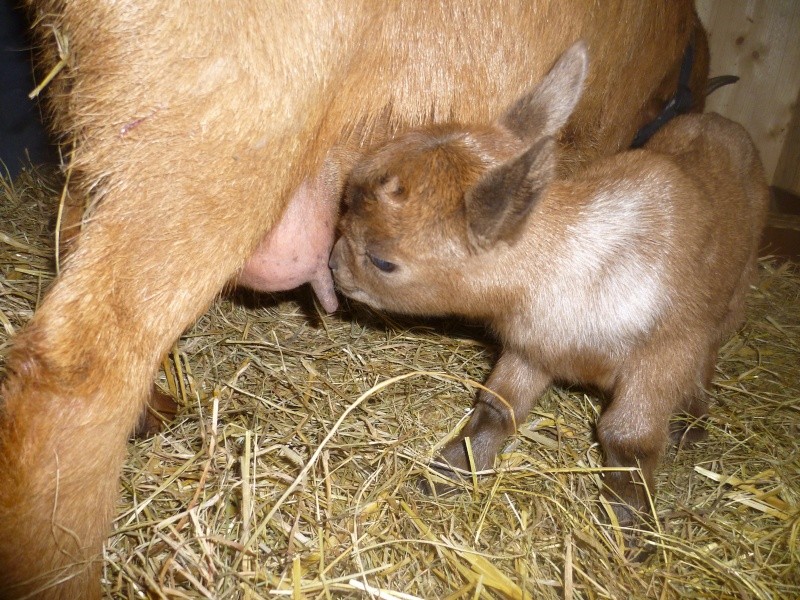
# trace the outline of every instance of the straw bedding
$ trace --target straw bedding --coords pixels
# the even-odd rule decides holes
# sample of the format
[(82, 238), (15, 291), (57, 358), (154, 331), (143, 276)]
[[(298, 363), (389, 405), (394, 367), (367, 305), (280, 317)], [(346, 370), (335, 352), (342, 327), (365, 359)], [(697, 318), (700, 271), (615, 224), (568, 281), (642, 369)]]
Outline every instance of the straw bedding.
[[(591, 428), (600, 409), (597, 400), (579, 389), (552, 388), (506, 446), (494, 473), (466, 478), (460, 494), (437, 498), (424, 495), (415, 486), (431, 457), (468, 414), (477, 386), (485, 380), (497, 353), (482, 330), (447, 321), (395, 320), (351, 303), (333, 317), (320, 314), (308, 293), (258, 297), (247, 293), (221, 298), (175, 345), (156, 383), (179, 401), (178, 417), (159, 435), (131, 443), (120, 486), (119, 514), (105, 549), (104, 588), (110, 598), (551, 598), (800, 598), (800, 267), (766, 258), (760, 263), (760, 281), (749, 297), (748, 321), (721, 351), (714, 386), (708, 438), (694, 447), (669, 450), (658, 473), (658, 531), (645, 537), (655, 552), (644, 564), (628, 563), (618, 549), (623, 533), (605, 521), (598, 495), (602, 459)], [(10, 335), (27, 321), (52, 277), (52, 222), (60, 187), (57, 178), (33, 170), (0, 185), (0, 330), (4, 349)]]

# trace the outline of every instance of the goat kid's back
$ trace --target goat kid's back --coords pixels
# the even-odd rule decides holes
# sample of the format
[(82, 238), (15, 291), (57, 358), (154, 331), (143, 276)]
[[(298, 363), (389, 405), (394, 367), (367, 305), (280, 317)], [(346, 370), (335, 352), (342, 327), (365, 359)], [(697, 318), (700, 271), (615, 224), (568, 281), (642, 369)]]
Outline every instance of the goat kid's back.
[[(715, 114), (679, 116), (655, 136), (645, 148), (599, 161), (571, 179), (554, 183), (548, 196), (536, 208), (530, 223), (530, 238), (522, 243), (538, 265), (533, 295), (542, 317), (533, 326), (551, 348), (563, 346), (567, 339), (586, 350), (613, 353), (639, 335), (651, 335), (654, 326), (686, 330), (690, 325), (699, 330), (718, 329), (717, 343), (729, 335), (742, 319), (743, 296), (754, 274), (757, 244), (764, 222), (768, 193), (763, 170), (750, 138), (740, 126)], [(509, 256), (524, 250), (508, 250)]]

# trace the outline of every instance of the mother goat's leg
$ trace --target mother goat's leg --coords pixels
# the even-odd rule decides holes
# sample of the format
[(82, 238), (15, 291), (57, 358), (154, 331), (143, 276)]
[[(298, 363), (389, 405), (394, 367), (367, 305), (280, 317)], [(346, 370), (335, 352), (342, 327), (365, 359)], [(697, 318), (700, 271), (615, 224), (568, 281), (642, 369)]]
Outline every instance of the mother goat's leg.
[[(126, 440), (140, 415), (160, 358), (182, 331), (202, 312), (244, 261), (263, 233), (264, 225), (274, 223), (280, 211), (280, 190), (269, 200), (255, 201), (251, 193), (275, 188), (275, 178), (259, 187), (251, 164), (246, 172), (227, 166), (227, 190), (212, 187), (200, 194), (198, 182), (182, 182), (173, 176), (138, 180), (125, 173), (124, 195), (112, 186), (82, 232), (80, 242), (29, 325), (15, 339), (8, 360), (0, 416), (0, 597), (99, 598), (100, 552), (112, 518)], [(287, 173), (279, 167), (272, 172), (285, 180)]]

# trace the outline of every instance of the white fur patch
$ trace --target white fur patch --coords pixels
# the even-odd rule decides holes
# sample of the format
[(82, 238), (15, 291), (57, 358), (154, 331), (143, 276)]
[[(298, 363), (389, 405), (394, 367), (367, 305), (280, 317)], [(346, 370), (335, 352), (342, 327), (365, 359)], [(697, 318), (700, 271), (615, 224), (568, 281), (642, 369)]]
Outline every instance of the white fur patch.
[(567, 239), (556, 244), (555, 260), (544, 268), (542, 285), (531, 288), (531, 312), (518, 314), (515, 337), (556, 348), (563, 347), (584, 348), (613, 353), (621, 351), (635, 338), (648, 333), (671, 302), (664, 267), (669, 252), (668, 241), (671, 237), (671, 208), (667, 203), (653, 207), (641, 188), (624, 193), (618, 188), (601, 192), (568, 229)]

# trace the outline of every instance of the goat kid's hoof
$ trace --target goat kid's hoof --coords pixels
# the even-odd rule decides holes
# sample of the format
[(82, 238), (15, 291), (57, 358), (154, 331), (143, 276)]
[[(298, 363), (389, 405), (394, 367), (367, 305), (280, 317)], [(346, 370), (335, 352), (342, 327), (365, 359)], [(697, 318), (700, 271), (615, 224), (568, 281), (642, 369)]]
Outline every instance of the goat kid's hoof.
[(647, 542), (652, 538), (653, 532), (636, 529), (621, 528), (609, 530), (606, 534), (611, 545), (611, 554), (622, 558), (626, 563), (635, 564), (643, 563), (656, 553), (657, 544)]
[(468, 475), (449, 469), (444, 466), (431, 465), (428, 472), (419, 478), (416, 485), (417, 489), (426, 495), (440, 497), (448, 497), (464, 491), (464, 486), (467, 482)]
[[(644, 562), (655, 552), (656, 546), (648, 541), (653, 535), (656, 530), (653, 516), (647, 511), (640, 511), (627, 504), (617, 501), (607, 500), (614, 514), (617, 526), (609, 527), (612, 541), (619, 543), (620, 554), (629, 562), (636, 563)], [(602, 520), (611, 526), (612, 520), (607, 513), (603, 511)]]
[(693, 420), (695, 421), (682, 420), (678, 420), (670, 422), (670, 437), (671, 443), (679, 449), (690, 447), (703, 440), (707, 437), (708, 433), (707, 428), (707, 423), (705, 419)]
[(652, 537), (653, 531), (642, 528), (640, 529), (628, 529), (622, 532), (622, 537), (623, 545), (621, 551), (626, 561), (633, 563), (640, 563), (644, 562), (654, 554), (656, 549), (656, 545), (652, 543), (648, 543), (648, 539)]

